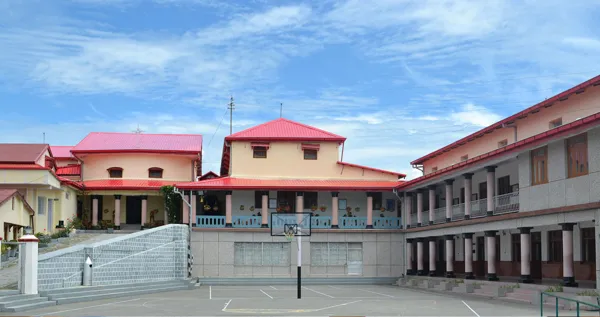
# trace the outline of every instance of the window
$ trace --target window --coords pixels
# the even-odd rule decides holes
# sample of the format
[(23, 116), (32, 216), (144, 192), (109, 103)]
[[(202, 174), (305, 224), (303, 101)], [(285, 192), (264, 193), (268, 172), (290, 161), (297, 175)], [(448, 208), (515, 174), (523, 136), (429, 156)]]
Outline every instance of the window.
[(509, 175), (502, 177), (498, 178), (497, 183), (498, 181), (498, 195), (502, 195), (507, 194), (511, 192), (510, 180), (510, 176)]
[(316, 192), (304, 192), (304, 208), (307, 209), (312, 208), (310, 207), (317, 206), (318, 208), (318, 193)]
[(46, 197), (39, 196), (38, 199), (38, 215), (45, 215), (46, 205), (47, 201)]
[(463, 155), (465, 156), (461, 156), (461, 162), (463, 162), (468, 160), (468, 155)]
[(559, 127), (562, 125), (562, 118), (557, 118), (557, 119), (550, 121), (549, 125), (549, 129), (551, 129)]
[(291, 263), (290, 254), (291, 256), (291, 250), (290, 243), (250, 242), (234, 242), (234, 265), (239, 266), (289, 266)]
[(363, 256), (362, 253), (362, 243), (347, 243), (325, 242), (315, 242), (310, 243), (311, 265), (314, 266), (345, 266), (354, 262), (358, 262), (362, 263)]
[(162, 178), (163, 176), (163, 168), (153, 167), (149, 169), (149, 178)]
[(577, 136), (567, 139), (567, 160), (568, 177), (571, 178), (589, 174), (588, 173), (588, 162), (587, 139), (587, 134), (582, 134)]
[(304, 159), (307, 160), (317, 160), (317, 150), (305, 149), (304, 152)]
[(345, 199), (338, 199), (338, 210), (342, 210), (345, 211), (347, 207), (347, 200)]
[(531, 151), (531, 178), (532, 185), (544, 184), (548, 182), (548, 159), (547, 147), (543, 147)]
[(433, 172), (437, 172), (438, 171), (438, 167), (436, 166), (437, 167), (433, 167), (431, 171), (433, 174)]
[(581, 260), (584, 262), (592, 263), (596, 261), (595, 252), (595, 228), (581, 228)]
[(380, 192), (374, 192), (372, 193), (371, 193), (373, 201), (373, 209), (375, 210), (379, 210), (382, 206), (383, 203), (382, 198), (382, 193)]
[(460, 190), (460, 203), (464, 203), (465, 201), (465, 189), (463, 186)]
[(258, 147), (253, 147), (253, 158), (267, 158), (267, 148), (265, 147), (256, 146)]
[(555, 262), (562, 262), (562, 230), (556, 230), (554, 231), (548, 231), (548, 242), (549, 240), (548, 249), (548, 261)]
[(14, 210), (15, 204), (15, 197), (13, 196), (11, 200), (11, 204), (12, 210)]
[(520, 238), (520, 234), (516, 233), (518, 234), (513, 234), (511, 235), (512, 245), (512, 255), (511, 260), (514, 262), (520, 262), (521, 260), (521, 253)]
[(386, 199), (386, 211), (393, 211), (395, 208), (395, 200), (393, 199)]
[(123, 169), (118, 167), (112, 167), (108, 169), (110, 179), (111, 178), (122, 178), (123, 176)]
[(479, 199), (487, 199), (487, 182), (482, 182), (480, 183), (479, 184)]
[(261, 209), (262, 207), (262, 198), (263, 192), (261, 191), (255, 191), (254, 200), (254, 205), (255, 209)]
[(508, 140), (506, 139), (503, 140), (498, 142), (498, 148), (500, 148), (504, 147), (508, 145)]

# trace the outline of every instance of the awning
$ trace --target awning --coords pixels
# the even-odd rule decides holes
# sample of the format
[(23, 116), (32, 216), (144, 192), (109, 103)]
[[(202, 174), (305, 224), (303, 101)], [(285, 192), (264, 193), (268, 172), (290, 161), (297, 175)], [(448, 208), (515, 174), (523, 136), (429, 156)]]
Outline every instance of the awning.
[(302, 144), (302, 150), (317, 150), (317, 152), (320, 148), (320, 144)]
[(261, 143), (257, 142), (252, 142), (251, 145), (252, 148), (258, 147), (262, 147), (268, 149), (269, 149), (270, 145), (270, 143), (260, 142)]
[(261, 179), (241, 178), (223, 177), (221, 178), (204, 180), (195, 182), (181, 183), (176, 184), (175, 187), (186, 190), (274, 190), (297, 191), (391, 191), (403, 181), (381, 181), (359, 180), (329, 179)]

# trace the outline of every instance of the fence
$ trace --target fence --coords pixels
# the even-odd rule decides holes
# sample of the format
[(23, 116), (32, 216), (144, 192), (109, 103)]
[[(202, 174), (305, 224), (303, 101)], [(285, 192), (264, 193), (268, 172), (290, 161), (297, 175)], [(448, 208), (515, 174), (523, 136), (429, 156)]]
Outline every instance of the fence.
[[(576, 312), (576, 316), (579, 317), (580, 315), (580, 310), (584, 309), (589, 310), (600, 310), (600, 304), (596, 295), (596, 302), (595, 304), (561, 296), (546, 292), (540, 292), (540, 316), (544, 317), (544, 296), (548, 296), (548, 299), (554, 298), (554, 303), (555, 316), (558, 317), (559, 315), (559, 300), (566, 302), (569, 306), (575, 305)], [(566, 308), (572, 308), (568, 307)]]
[(38, 284), (39, 290), (48, 290), (82, 285), (82, 273), (85, 260), (90, 257), (93, 263), (92, 276), (92, 285), (111, 285), (184, 279), (188, 276), (188, 226), (172, 224), (138, 232), (85, 246), (77, 246), (40, 255), (38, 263)]

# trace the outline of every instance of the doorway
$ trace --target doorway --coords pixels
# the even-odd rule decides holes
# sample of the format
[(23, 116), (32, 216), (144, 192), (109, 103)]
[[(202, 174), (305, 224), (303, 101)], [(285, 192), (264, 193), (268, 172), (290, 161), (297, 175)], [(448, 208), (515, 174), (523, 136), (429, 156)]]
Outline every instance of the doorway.
[[(277, 194), (277, 206), (281, 208), (283, 212), (295, 212), (296, 199), (296, 195), (295, 192), (291, 191), (278, 191)], [(289, 208), (289, 210), (286, 209)]]
[(437, 243), (436, 250), (436, 275), (439, 276), (444, 276), (445, 274), (446, 267), (445, 244), (445, 239), (438, 239), (436, 245)]
[(482, 277), (485, 276), (486, 271), (485, 252), (485, 237), (481, 236), (482, 237), (477, 237), (476, 242), (476, 263), (474, 263), (474, 275), (478, 277)]
[(542, 251), (541, 232), (531, 232), (531, 253), (530, 272), (531, 278), (535, 280), (542, 280)]
[(141, 197), (137, 196), (126, 196), (126, 224), (141, 224), (141, 209), (142, 201)]

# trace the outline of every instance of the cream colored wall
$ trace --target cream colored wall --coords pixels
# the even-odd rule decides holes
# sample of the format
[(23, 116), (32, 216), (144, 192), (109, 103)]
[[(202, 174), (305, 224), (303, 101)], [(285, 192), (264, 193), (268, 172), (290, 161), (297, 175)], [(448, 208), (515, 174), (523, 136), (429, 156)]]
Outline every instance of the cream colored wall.
[(83, 157), (84, 164), (82, 174), (84, 181), (102, 179), (108, 179), (109, 177), (107, 169), (113, 167), (118, 167), (123, 168), (123, 179), (148, 179), (148, 169), (152, 167), (158, 167), (163, 169), (163, 180), (192, 181), (192, 159), (188, 156), (160, 154), (94, 154)]
[[(147, 205), (147, 221), (151, 220), (150, 219), (150, 212), (155, 209), (158, 209), (158, 213), (155, 214), (155, 221), (164, 220), (164, 198), (161, 196), (148, 196)], [(112, 214), (115, 209), (115, 200), (114, 195), (103, 195), (103, 201), (102, 220), (108, 220), (113, 221)], [(127, 212), (126, 203), (126, 195), (122, 195), (120, 201), (120, 209), (121, 211), (120, 220), (122, 224), (126, 224), (126, 216)], [(138, 193), (129, 196), (137, 196), (142, 195)], [(103, 212), (108, 209), (107, 213)]]
[(398, 176), (347, 166), (337, 165), (339, 149), (339, 145), (335, 142), (321, 142), (317, 160), (304, 160), (301, 142), (271, 142), (267, 154), (267, 158), (253, 158), (253, 150), (250, 142), (233, 141), (231, 151), (230, 176), (235, 177), (290, 178), (305, 179), (353, 179), (376, 180), (387, 180), (396, 181)]
[[(517, 129), (517, 139), (522, 140), (543, 132), (549, 130), (549, 123), (558, 118), (562, 118), (563, 125), (591, 115), (600, 112), (600, 86), (588, 88), (584, 93), (572, 95), (569, 99), (561, 102), (557, 102), (551, 107), (547, 108), (543, 108), (538, 112), (516, 121)], [(440, 169), (460, 162), (460, 158), (466, 154), (471, 158), (491, 151), (498, 148), (498, 142), (504, 139), (508, 139), (508, 144), (514, 143), (514, 128), (503, 128), (498, 129), (493, 132), (450, 151), (426, 161), (424, 164), (425, 174), (431, 173), (434, 166)]]
[[(28, 211), (25, 207), (20, 198), (14, 197), (14, 209), (10, 198), (4, 204), (0, 205), (0, 222), (2, 225), (0, 228), (3, 228), (3, 224), (6, 222), (10, 223), (17, 224), (24, 226), (30, 226), (30, 215)], [(12, 241), (12, 232), (9, 237)]]
[[(34, 218), (35, 224), (35, 232), (44, 232), (44, 228), (48, 234), (49, 233), (53, 232), (58, 224), (59, 220), (67, 220), (62, 218), (62, 212), (63, 212), (61, 204), (67, 204), (61, 201), (64, 199), (64, 193), (60, 190), (36, 189), (35, 197), (31, 206), (35, 212)], [(52, 199), (53, 209), (52, 222), (52, 226), (48, 228), (48, 199)], [(42, 215), (39, 214), (38, 205), (38, 197), (44, 197), (46, 206), (44, 214)], [(54, 199), (58, 199), (58, 201), (54, 201)]]
[(44, 153), (36, 162), (37, 165), (44, 166), (45, 168), (45, 160), (46, 156), (50, 156), (50, 154), (48, 150), (47, 149)]
[(46, 170), (0, 170), (0, 185), (7, 184), (22, 184), (28, 186), (39, 184), (49, 185), (58, 188), (60, 187), (60, 183), (51, 173)]
[(69, 165), (78, 164), (78, 161), (73, 159), (74, 160), (64, 160), (60, 159), (62, 160), (56, 160), (55, 162), (57, 167), (63, 167)]

